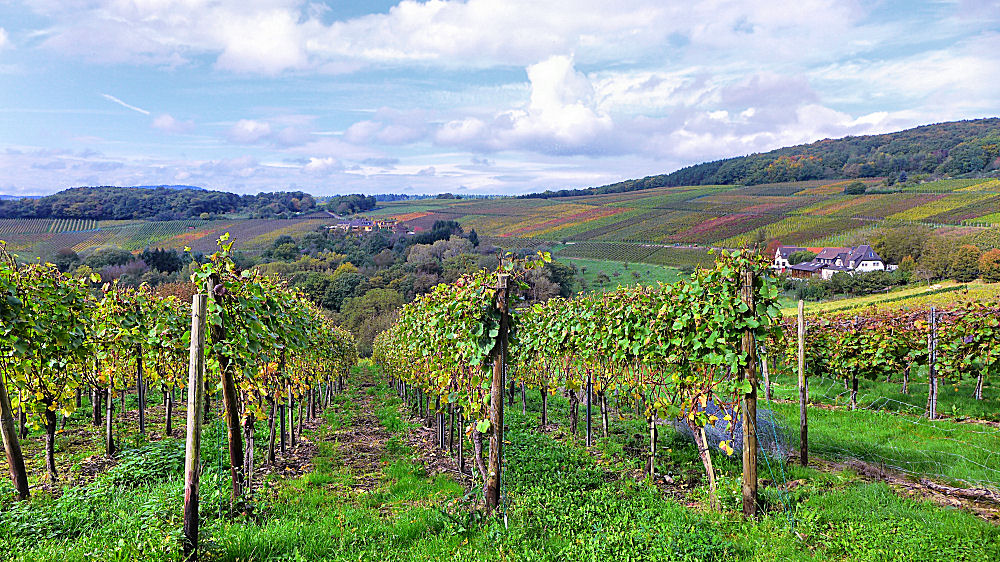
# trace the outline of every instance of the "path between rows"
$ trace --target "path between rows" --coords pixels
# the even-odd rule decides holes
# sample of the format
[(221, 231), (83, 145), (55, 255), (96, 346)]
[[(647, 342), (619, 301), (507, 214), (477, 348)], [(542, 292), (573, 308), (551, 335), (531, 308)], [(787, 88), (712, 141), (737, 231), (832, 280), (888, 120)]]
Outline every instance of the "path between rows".
[[(376, 398), (372, 391), (376, 384), (367, 380), (359, 383), (355, 415), (345, 427), (324, 437), (339, 444), (340, 460), (354, 477), (351, 487), (355, 492), (366, 493), (377, 489), (383, 481), (387, 443), (394, 435), (383, 426), (376, 414)], [(995, 523), (1000, 522), (1000, 507), (989, 502), (974, 501), (935, 491), (907, 477), (860, 460), (835, 461), (813, 458), (814, 467), (826, 471), (852, 470), (865, 481), (886, 483), (900, 495), (928, 500), (944, 507), (961, 508), (969, 511), (984, 519)], [(408, 406), (400, 405), (400, 415), (417, 424), (412, 430), (401, 436), (403, 443), (411, 448), (414, 459), (426, 469), (428, 476), (446, 474), (467, 487), (471, 485), (470, 476), (459, 472), (456, 458), (447, 451), (436, 447), (436, 432), (434, 428), (425, 426), (423, 417), (414, 417)], [(687, 477), (676, 481), (660, 476), (655, 483), (664, 493), (685, 504), (692, 505), (689, 495), (694, 482), (689, 482)], [(557, 440), (568, 440), (566, 429), (554, 423), (537, 429)], [(647, 476), (643, 470), (626, 471), (629, 477), (641, 480)], [(805, 481), (787, 482), (788, 490), (802, 485)], [(467, 451), (466, 470), (470, 468), (472, 451)], [(590, 450), (597, 456), (597, 450)]]

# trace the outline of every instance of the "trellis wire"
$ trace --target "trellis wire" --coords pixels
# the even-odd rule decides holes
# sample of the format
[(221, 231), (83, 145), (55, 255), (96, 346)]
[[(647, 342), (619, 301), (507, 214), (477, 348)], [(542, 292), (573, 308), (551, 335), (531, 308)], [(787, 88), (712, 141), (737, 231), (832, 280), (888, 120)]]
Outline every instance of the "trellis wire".
[[(940, 439), (956, 442), (966, 448), (986, 452), (986, 461), (980, 462), (962, 454), (946, 451), (898, 447), (888, 442), (880, 444), (882, 448), (900, 452), (896, 458), (891, 458), (879, 453), (872, 447), (861, 454), (826, 441), (819, 441), (811, 435), (810, 449), (823, 453), (834, 454), (841, 459), (874, 462), (884, 467), (915, 477), (929, 477), (961, 482), (974, 486), (985, 486), (1000, 490), (1000, 452), (953, 436), (959, 432), (981, 435), (995, 435), (1000, 443), (1000, 429), (977, 429), (974, 424), (962, 424), (970, 427), (961, 427), (945, 419), (934, 421), (926, 419), (926, 407), (880, 395), (870, 390), (858, 394), (856, 410), (879, 413), (938, 434)], [(984, 473), (984, 479), (968, 479), (913, 467), (921, 464), (941, 467), (947, 464), (938, 457), (947, 457), (978, 468)], [(810, 385), (810, 395), (814, 395), (813, 387), (820, 391), (815, 394), (839, 405), (851, 391), (831, 392), (835, 385), (843, 385), (843, 379), (829, 379), (821, 376), (819, 385)], [(884, 407), (891, 404), (901, 406), (898, 413)], [(994, 458), (999, 458), (995, 466), (988, 462)], [(912, 455), (919, 455), (924, 458), (907, 459)]]

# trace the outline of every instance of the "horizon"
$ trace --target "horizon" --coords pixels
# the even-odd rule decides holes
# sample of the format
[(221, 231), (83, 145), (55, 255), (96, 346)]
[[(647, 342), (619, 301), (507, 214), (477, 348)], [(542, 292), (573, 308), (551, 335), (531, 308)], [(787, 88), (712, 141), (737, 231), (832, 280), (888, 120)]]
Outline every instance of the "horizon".
[(814, 1), (760, 6), (726, 2), (693, 6), (634, 0), (625, 6), (583, 2), (520, 5), (489, 0), (326, 3), (266, 0), (247, 7), (234, 1), (178, 6), (99, 2), (73, 7), (31, 2), (0, 6), (0, 98), (0, 193), (17, 196), (50, 194), (74, 186), (194, 185), (209, 190), (248, 193), (301, 190), (319, 196), (350, 193), (500, 195), (596, 186), (671, 172), (689, 165), (831, 138), (886, 133), (934, 123), (994, 116), (1000, 95), (989, 77), (1000, 72), (1000, 13), (992, 2), (891, 2), (875, 5)]

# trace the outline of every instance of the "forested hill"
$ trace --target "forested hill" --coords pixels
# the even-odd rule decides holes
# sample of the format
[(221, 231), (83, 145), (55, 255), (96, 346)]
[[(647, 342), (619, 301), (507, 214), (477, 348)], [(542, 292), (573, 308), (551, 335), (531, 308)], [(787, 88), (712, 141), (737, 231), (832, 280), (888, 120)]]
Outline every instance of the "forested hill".
[(283, 217), (299, 212), (314, 210), (317, 205), (312, 195), (300, 191), (259, 193), (255, 195), (245, 195), (180, 186), (159, 186), (154, 188), (99, 187), (81, 187), (68, 189), (51, 195), (33, 199), (0, 200), (0, 218), (76, 218), (102, 220), (109, 219), (134, 219), (167, 220), (197, 218), (204, 213), (211, 215), (230, 213), (248, 214), (256, 218)]
[(939, 123), (887, 134), (827, 139), (808, 144), (782, 148), (768, 152), (714, 161), (686, 167), (672, 173), (625, 181), (594, 188), (543, 192), (523, 196), (529, 198), (626, 192), (649, 188), (688, 185), (751, 185), (802, 180), (885, 176), (890, 182), (920, 174), (954, 177), (972, 173), (1000, 170), (1000, 118), (984, 119)]

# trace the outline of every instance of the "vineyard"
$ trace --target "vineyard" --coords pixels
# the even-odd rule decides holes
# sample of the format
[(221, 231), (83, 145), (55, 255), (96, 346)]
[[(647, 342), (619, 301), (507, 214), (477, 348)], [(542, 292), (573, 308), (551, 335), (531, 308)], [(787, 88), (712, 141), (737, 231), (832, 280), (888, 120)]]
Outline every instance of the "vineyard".
[[(453, 285), (441, 285), (431, 294), (404, 308), (396, 325), (376, 338), (374, 360), (385, 368), (404, 396), (410, 387), (438, 412), (445, 408), (473, 424), (474, 464), (480, 475), (488, 511), (499, 506), (503, 429), (503, 395), (507, 388), (537, 388), (543, 397), (562, 388), (574, 399), (580, 389), (597, 394), (605, 437), (608, 430), (608, 399), (636, 398), (650, 427), (649, 473), (655, 473), (656, 419), (685, 419), (696, 438), (709, 479), (713, 506), (717, 501), (710, 454), (703, 427), (719, 418), (706, 408), (709, 401), (722, 408), (728, 421), (737, 417), (735, 405), (741, 397), (743, 418), (756, 419), (755, 337), (767, 338), (777, 323), (776, 292), (761, 277), (769, 262), (739, 253), (723, 253), (714, 271), (696, 274), (690, 281), (661, 286), (659, 290), (637, 288), (568, 300), (554, 298), (515, 317), (510, 314), (511, 285), (518, 283), (518, 274), (551, 259), (547, 254), (528, 262), (507, 261), (498, 271), (464, 278)], [(744, 473), (744, 514), (756, 515), (756, 472)], [(744, 460), (756, 468), (756, 435), (751, 424), (743, 424)], [(483, 441), (489, 435), (489, 469), (482, 459)], [(576, 432), (578, 403), (572, 404), (571, 432)], [(591, 420), (587, 417), (587, 446), (592, 445)], [(734, 448), (723, 440), (720, 447), (732, 456)], [(508, 334), (516, 334), (515, 347), (509, 351)], [(508, 352), (512, 375), (508, 376)], [(542, 425), (546, 417), (543, 400)], [(444, 414), (438, 414), (440, 428)]]
[(198, 252), (210, 253), (215, 249), (217, 238), (227, 231), (238, 241), (235, 250), (259, 253), (281, 235), (308, 232), (329, 224), (329, 219), (295, 219), (249, 219), (212, 221), (190, 220), (146, 221), (91, 221), (76, 219), (0, 219), (0, 232), (11, 248), (22, 256), (52, 259), (60, 249), (66, 248), (81, 253), (104, 247), (114, 247), (136, 252), (151, 247), (178, 249), (189, 247)]
[[(960, 307), (982, 302), (994, 302), (1000, 299), (1000, 284), (975, 282), (971, 283), (959, 283), (951, 281), (947, 281), (928, 286), (917, 285), (898, 289), (888, 293), (819, 302), (810, 302), (805, 305), (806, 314), (821, 314), (846, 313), (867, 315), (876, 312), (900, 310), (927, 310), (931, 305), (942, 309)], [(794, 305), (782, 309), (783, 314), (787, 316), (795, 314)]]
[(502, 248), (511, 249), (574, 242), (594, 242), (621, 247), (618, 253), (661, 265), (682, 266), (684, 262), (668, 262), (675, 256), (644, 251), (641, 246), (670, 243), (734, 249), (758, 240), (779, 239), (782, 243), (811, 247), (833, 244), (855, 243), (874, 228), (918, 225), (940, 230), (964, 228), (969, 235), (990, 228), (1000, 214), (1000, 191), (995, 180), (943, 180), (888, 187), (874, 179), (864, 180), (869, 192), (853, 196), (842, 193), (850, 181), (841, 180), (793, 182), (747, 186), (691, 186), (654, 188), (631, 192), (538, 199), (400, 201), (388, 203), (376, 213), (396, 217), (413, 229), (429, 229), (436, 220), (455, 220)]
[[(551, 560), (623, 557), (641, 560), (872, 559), (891, 541), (898, 560), (984, 560), (1000, 554), (995, 501), (1000, 479), (993, 449), (1000, 430), (961, 419), (994, 420), (1000, 403), (995, 383), (1000, 334), (993, 306), (814, 317), (803, 323), (803, 375), (807, 408), (799, 410), (795, 321), (781, 319), (767, 261), (747, 252), (720, 252), (713, 267), (654, 287), (635, 286), (524, 306), (522, 278), (552, 257), (504, 258), (499, 269), (462, 277), (403, 307), (395, 324), (376, 339), (374, 358), (357, 364), (352, 338), (280, 282), (233, 266), (225, 236), (193, 276), (194, 310), (181, 298), (61, 275), (49, 266), (2, 261), (4, 434), (13, 484), (0, 502), (0, 548), (23, 560), (87, 559), (89, 552), (125, 559), (181, 559), (187, 550), (211, 559), (385, 559), (388, 548), (402, 559)], [(202, 422), (201, 441), (184, 448), (172, 423), (179, 416), (188, 422), (188, 444)], [(798, 430), (801, 412), (808, 414), (809, 447)]]
[[(1000, 324), (994, 307), (978, 304), (941, 312), (935, 309), (866, 316), (832, 316), (803, 322), (797, 349), (795, 321), (780, 323), (765, 264), (748, 255), (722, 253), (714, 270), (698, 272), (689, 280), (653, 287), (635, 287), (519, 308), (515, 297), (521, 271), (539, 266), (548, 256), (525, 262), (509, 261), (502, 268), (445, 285), (405, 308), (396, 324), (376, 340), (374, 357), (390, 387), (433, 431), (433, 446), (454, 454), (457, 439), (457, 469), (464, 473), (466, 463), (487, 507), (528, 526), (534, 517), (532, 497), (520, 498), (522, 467), (508, 466), (507, 447), (517, 450), (511, 457), (526, 461), (516, 438), (544, 448), (530, 433), (551, 431), (553, 417), (571, 439), (583, 431), (583, 447), (622, 467), (636, 467), (655, 481), (662, 476), (664, 432), (671, 471), (692, 474), (674, 459), (674, 448), (693, 451), (682, 457), (702, 465), (699, 503), (709, 511), (740, 508), (747, 517), (788, 518), (786, 530), (815, 528), (801, 520), (788, 492), (792, 478), (812, 463), (828, 470), (848, 466), (869, 478), (995, 519), (1000, 515), (1000, 471), (993, 446), (1000, 430), (941, 419), (938, 394), (944, 386), (972, 390), (964, 400), (948, 397), (949, 417), (997, 420), (1000, 397), (988, 382), (996, 376), (1000, 346)], [(918, 384), (926, 386), (926, 411), (911, 403), (859, 392), (859, 381), (901, 385), (901, 393), (919, 398)], [(975, 559), (974, 551), (996, 553), (996, 528), (951, 551), (956, 558)], [(907, 559), (934, 559), (945, 547), (932, 551), (896, 550)], [(757, 411), (757, 376), (768, 405), (763, 416)], [(768, 488), (758, 490), (757, 471), (766, 471)], [(794, 401), (796, 386), (801, 403), (774, 402), (775, 394)], [(667, 494), (678, 494), (667, 474)], [(867, 552), (861, 547), (827, 555)], [(859, 427), (856, 434), (843, 435), (846, 427)], [(742, 484), (729, 475), (742, 470)], [(799, 366), (799, 383), (793, 379), (796, 362)], [(531, 409), (529, 428), (521, 423)], [(801, 426), (797, 436), (785, 428)]]
[[(32, 488), (19, 442), (27, 438), (30, 427), (44, 432), (44, 479), (49, 490), (63, 477), (57, 463), (57, 437), (87, 398), (93, 425), (102, 426), (103, 455), (111, 464), (125, 443), (148, 440), (152, 430), (146, 419), (150, 390), (162, 394), (165, 411), (161, 439), (173, 437), (173, 404), (178, 390), (185, 390), (189, 351), (202, 346), (206, 358), (200, 367), (208, 372), (205, 385), (187, 385), (187, 398), (198, 395), (205, 408), (188, 408), (189, 441), (191, 423), (213, 412), (212, 401), (221, 399), (228, 440), (229, 477), (232, 486), (228, 509), (240, 510), (255, 493), (255, 473), (275, 463), (276, 425), (280, 425), (280, 444), (283, 452), (287, 438), (293, 445), (305, 417), (313, 418), (321, 404), (328, 403), (334, 390), (343, 387), (343, 376), (356, 359), (352, 336), (331, 323), (317, 308), (276, 280), (249, 271), (237, 272), (230, 258), (231, 247), (226, 234), (219, 240), (220, 248), (192, 275), (196, 287), (205, 287), (209, 293), (208, 306), (198, 310), (172, 296), (160, 297), (142, 286), (137, 289), (119, 287), (114, 282), (101, 285), (99, 277), (69, 278), (48, 264), (19, 264), (0, 246), (3, 330), (0, 334), (0, 405), (3, 409), (3, 440), (17, 499), (28, 500)], [(134, 399), (137, 426), (133, 435), (122, 434), (126, 413), (126, 396)], [(255, 461), (255, 438), (267, 443), (264, 457)], [(264, 437), (256, 437), (255, 424), (265, 421)], [(123, 471), (117, 475), (127, 482), (135, 476)], [(202, 332), (192, 317), (210, 328)]]

